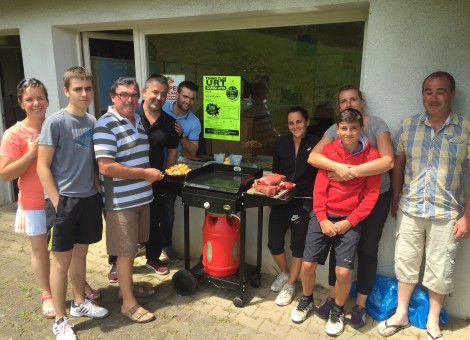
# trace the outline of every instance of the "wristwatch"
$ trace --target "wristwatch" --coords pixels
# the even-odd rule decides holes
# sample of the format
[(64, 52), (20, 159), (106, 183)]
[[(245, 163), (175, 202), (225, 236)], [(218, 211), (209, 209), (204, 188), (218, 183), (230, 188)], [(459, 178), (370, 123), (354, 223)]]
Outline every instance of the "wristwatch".
[(187, 137), (186, 136), (184, 132), (182, 131), (179, 137), (181, 138), (179, 139), (183, 139)]

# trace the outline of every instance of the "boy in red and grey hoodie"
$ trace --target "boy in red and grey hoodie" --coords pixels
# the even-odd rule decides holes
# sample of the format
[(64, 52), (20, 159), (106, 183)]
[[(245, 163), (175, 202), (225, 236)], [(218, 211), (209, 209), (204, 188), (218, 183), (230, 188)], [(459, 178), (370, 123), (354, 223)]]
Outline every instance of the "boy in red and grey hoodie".
[[(315, 215), (310, 219), (305, 247), (301, 273), (302, 281), (307, 286), (314, 287), (315, 271), (318, 263), (324, 264), (326, 260), (331, 246), (335, 250), (336, 258), (336, 291), (335, 304), (332, 308), (326, 328), (326, 333), (331, 336), (338, 336), (344, 331), (344, 313), (343, 308), (350, 289), (356, 249), (359, 241), (361, 229), (361, 221), (365, 219), (374, 207), (379, 194), (381, 175), (355, 178), (348, 181), (331, 181), (326, 170), (319, 169), (314, 186), (313, 199), (313, 208)], [(337, 126), (338, 139), (329, 144), (325, 145), (322, 154), (334, 161), (354, 166), (365, 163), (380, 157), (378, 151), (371, 147), (367, 138), (363, 134), (363, 118), (361, 113), (354, 109), (346, 109), (339, 114)], [(295, 322), (299, 323), (304, 321), (309, 310), (313, 309), (313, 296), (303, 296), (299, 301), (299, 305), (291, 312), (291, 319)]]

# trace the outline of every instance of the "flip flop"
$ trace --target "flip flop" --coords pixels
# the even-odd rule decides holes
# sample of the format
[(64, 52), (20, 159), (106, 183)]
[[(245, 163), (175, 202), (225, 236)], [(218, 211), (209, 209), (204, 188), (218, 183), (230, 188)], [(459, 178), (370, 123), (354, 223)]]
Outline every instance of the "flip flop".
[[(384, 337), (389, 337), (395, 334), (401, 330), (405, 329), (411, 326), (411, 325), (409, 322), (405, 325), (388, 325), (388, 320), (386, 320), (382, 322), (377, 326), (377, 330), (380, 335)], [(391, 331), (393, 332), (387, 333), (382, 332), (388, 328), (392, 328), (395, 330)], [(381, 327), (384, 326), (386, 327)]]
[(90, 291), (87, 295), (86, 293), (86, 298), (91, 301), (96, 301), (100, 299), (101, 297), (100, 292), (90, 287)]
[(441, 333), (438, 335), (434, 337), (430, 332), (427, 332), (428, 340), (432, 340), (443, 339), (443, 333)]
[(50, 300), (52, 300), (52, 296), (50, 295), (46, 296), (41, 296), (41, 304), (42, 312), (43, 316), (47, 319), (55, 319), (56, 315), (54, 307), (44, 308), (44, 302)]
[[(155, 291), (153, 287), (148, 287), (136, 284), (134, 284), (133, 291), (134, 296), (137, 298), (147, 298), (153, 296), (155, 293)], [(122, 301), (123, 297), (121, 294), (118, 294), (118, 299)]]
[[(137, 303), (135, 305), (126, 312), (121, 312), (121, 314), (125, 316), (131, 320), (132, 321), (138, 323), (145, 323), (150, 322), (156, 319), (155, 315), (151, 313)], [(141, 319), (145, 316), (150, 314), (152, 318), (146, 319)]]

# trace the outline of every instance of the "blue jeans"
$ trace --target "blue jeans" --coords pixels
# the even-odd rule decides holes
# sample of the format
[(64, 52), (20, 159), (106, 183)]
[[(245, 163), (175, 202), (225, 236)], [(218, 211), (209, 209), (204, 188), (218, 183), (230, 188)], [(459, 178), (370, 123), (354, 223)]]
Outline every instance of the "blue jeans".
[(174, 206), (177, 195), (171, 192), (167, 192), (163, 197), (163, 209), (161, 221), (160, 226), (162, 238), (161, 239), (162, 244), (162, 248), (168, 247), (168, 246), (172, 245), (172, 232), (174, 221)]

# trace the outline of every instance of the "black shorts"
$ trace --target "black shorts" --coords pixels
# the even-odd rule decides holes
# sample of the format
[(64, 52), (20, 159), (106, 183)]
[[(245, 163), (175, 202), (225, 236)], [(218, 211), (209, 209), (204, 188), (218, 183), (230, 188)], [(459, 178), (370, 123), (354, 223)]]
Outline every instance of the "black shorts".
[(292, 252), (292, 257), (301, 258), (304, 252), (305, 242), (309, 220), (309, 213), (312, 209), (312, 199), (295, 198), (285, 205), (276, 206), (272, 206), (269, 218), (268, 241), (268, 247), (272, 255), (278, 255), (284, 253), (285, 241), (285, 237), (288, 229), (290, 228), (291, 232), (291, 241), (290, 248)]
[[(357, 246), (359, 242), (362, 225), (360, 223), (355, 227), (348, 230), (345, 234), (332, 237), (330, 237), (322, 233), (319, 223), (315, 215), (311, 213), (311, 217), (309, 222), (303, 258), (303, 261), (308, 262), (315, 262), (323, 265), (327, 258), (331, 246), (335, 250), (336, 258), (336, 265), (342, 267), (353, 270)], [(337, 217), (333, 218), (329, 217), (329, 220), (334, 222), (344, 220), (344, 217)]]
[(46, 220), (48, 228), (48, 251), (63, 252), (72, 250), (75, 244), (91, 244), (99, 242), (102, 238), (103, 225), (102, 218), (102, 214), (103, 202), (101, 194), (99, 193), (90, 197), (78, 197), (60, 196), (57, 211), (54, 208), (50, 200), (46, 199)]

